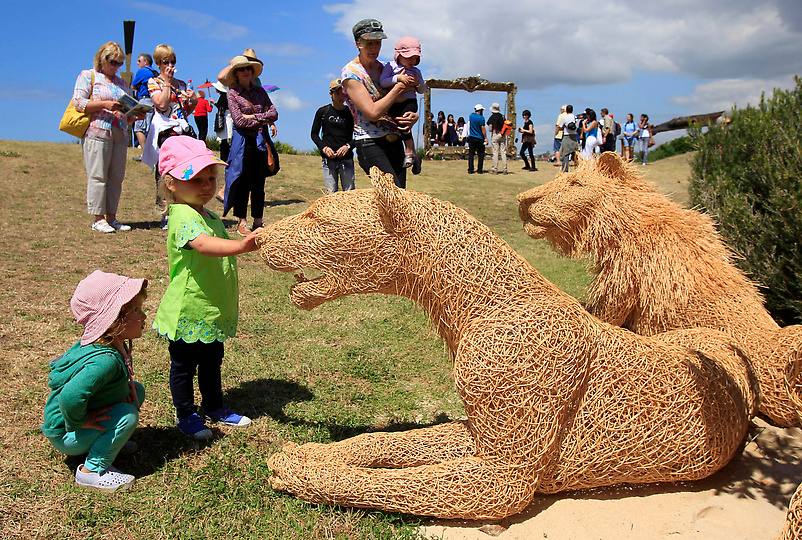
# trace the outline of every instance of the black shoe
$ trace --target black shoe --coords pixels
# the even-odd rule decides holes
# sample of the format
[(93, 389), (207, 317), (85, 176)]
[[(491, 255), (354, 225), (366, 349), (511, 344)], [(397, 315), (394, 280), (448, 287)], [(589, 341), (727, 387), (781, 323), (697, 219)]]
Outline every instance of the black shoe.
[(475, 174), (474, 171), (468, 171), (468, 174)]
[(524, 166), (523, 168), (522, 166), (522, 170), (533, 170), (528, 166)]

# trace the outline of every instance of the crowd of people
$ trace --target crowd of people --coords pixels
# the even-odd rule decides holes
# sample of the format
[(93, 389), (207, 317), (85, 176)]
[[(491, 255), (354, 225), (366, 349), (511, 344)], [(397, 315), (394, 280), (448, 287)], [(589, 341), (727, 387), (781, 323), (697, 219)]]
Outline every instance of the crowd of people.
[(636, 143), (640, 149), (642, 165), (647, 165), (649, 148), (654, 145), (652, 130), (648, 115), (641, 113), (639, 122), (635, 123), (633, 114), (629, 112), (623, 126), (614, 120), (614, 116), (605, 107), (600, 110), (601, 118), (599, 119), (594, 109), (588, 108), (576, 115), (572, 104), (562, 106), (555, 125), (553, 149), (555, 166), (560, 166), (562, 171), (567, 171), (570, 163), (577, 152), (585, 159), (590, 159), (603, 151), (616, 152), (616, 140), (621, 139), (621, 155), (625, 159), (633, 162)]

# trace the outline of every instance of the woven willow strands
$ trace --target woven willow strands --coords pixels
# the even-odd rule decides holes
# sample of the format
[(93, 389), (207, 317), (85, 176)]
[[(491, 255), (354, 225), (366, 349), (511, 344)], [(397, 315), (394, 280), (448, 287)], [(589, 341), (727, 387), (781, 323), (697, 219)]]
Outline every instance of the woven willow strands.
[(802, 539), (802, 485), (797, 488), (790, 502), (786, 520), (780, 540), (798, 540)]
[[(626, 164), (616, 153), (603, 153), (600, 158), (581, 163), (575, 172), (558, 175), (556, 180), (518, 195), (519, 212), (527, 233), (534, 238), (546, 238), (556, 250), (568, 256), (592, 258), (595, 277), (589, 291), (587, 309), (601, 319), (646, 336), (680, 328), (706, 327), (720, 330), (735, 338), (754, 365), (761, 388), (760, 410), (780, 426), (800, 426), (799, 409), (793, 405), (786, 383), (790, 362), (802, 353), (802, 332), (792, 327), (781, 330), (764, 307), (756, 286), (731, 262), (733, 255), (726, 247), (709, 216), (674, 203), (643, 181), (634, 166)], [(792, 383), (793, 391), (800, 392), (799, 382)]]
[(308, 281), (299, 272), (289, 298), (299, 308), (308, 309), (344, 295), (376, 292), (410, 297), (426, 310), (453, 357), (455, 382), (465, 407), (468, 420), (398, 433), (369, 433), (331, 444), (289, 444), (269, 459), (272, 486), (313, 502), (461, 519), (498, 518), (520, 512), (536, 494), (619, 484), (702, 479), (724, 466), (739, 448), (756, 402), (756, 385), (747, 362), (728, 336), (708, 329), (682, 330), (647, 338), (595, 319), (574, 299), (557, 289), (486, 227), (454, 205), (393, 186), (392, 177), (373, 169), (370, 178), (376, 189), (334, 193), (318, 200), (306, 211), (268, 226), (257, 239), (262, 257), (271, 268), (289, 273), (312, 268), (324, 274)]
[[(780, 540), (798, 540), (802, 539), (802, 485), (799, 485), (790, 502), (785, 524), (782, 533)], [(799, 411), (802, 410), (802, 394), (799, 387), (800, 377), (802, 373), (802, 354), (797, 353), (788, 371), (788, 382), (792, 398)], [(787, 339), (794, 339), (798, 342), (802, 337), (802, 326), (785, 327), (787, 334), (783, 336)], [(797, 329), (797, 335), (793, 336), (786, 335), (791, 333), (791, 329)]]

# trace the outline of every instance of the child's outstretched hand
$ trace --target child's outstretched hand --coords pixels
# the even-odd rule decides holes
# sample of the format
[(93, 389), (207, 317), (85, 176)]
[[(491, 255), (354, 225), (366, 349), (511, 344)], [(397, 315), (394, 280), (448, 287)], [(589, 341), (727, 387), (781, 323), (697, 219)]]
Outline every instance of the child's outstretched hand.
[(260, 227), (241, 240), (225, 239), (207, 235), (203, 233), (187, 243), (188, 246), (197, 251), (203, 255), (217, 257), (233, 256), (253, 251), (259, 248), (254, 240), (263, 227)]
[(105, 414), (113, 408), (110, 406), (100, 408), (88, 411), (87, 417), (81, 429), (95, 429), (101, 431), (105, 431), (106, 428), (99, 423), (111, 419), (111, 415)]
[(243, 245), (243, 253), (254, 251), (258, 249), (258, 245), (256, 243), (256, 238), (264, 229), (264, 227), (260, 227), (254, 230), (243, 239), (241, 241)]

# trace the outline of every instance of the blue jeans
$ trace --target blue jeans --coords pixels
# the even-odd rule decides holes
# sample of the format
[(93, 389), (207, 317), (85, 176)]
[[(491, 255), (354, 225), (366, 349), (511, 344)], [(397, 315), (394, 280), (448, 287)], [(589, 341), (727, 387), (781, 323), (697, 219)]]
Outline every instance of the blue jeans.
[(649, 149), (649, 144), (650, 138), (646, 137), (644, 138), (640, 138), (639, 141), (640, 151), (643, 153), (642, 164), (647, 164), (647, 161)]
[[(533, 151), (533, 145), (532, 141), (522, 142), (520, 151), (520, 155), (525, 164), (526, 167), (536, 171), (535, 161)], [(527, 150), (529, 154), (529, 160), (527, 160), (526, 154)], [(531, 164), (529, 163), (531, 159)]]
[(403, 166), (405, 155), (404, 145), (399, 135), (393, 134), (384, 137), (360, 139), (356, 141), (357, 155), (361, 168), (370, 176), (370, 168), (376, 166), (384, 173), (393, 175), (395, 185), (403, 190), (406, 186), (406, 170)]
[(338, 190), (338, 177), (344, 191), (355, 190), (355, 172), (353, 159), (330, 159), (323, 156), (322, 161), (323, 176), (327, 194), (337, 192)]
[[(138, 423), (139, 413), (136, 404), (123, 402), (113, 405), (111, 410), (107, 414), (112, 418), (98, 423), (106, 430), (87, 429), (81, 428), (73, 432), (68, 432), (60, 436), (47, 437), (58, 452), (73, 456), (88, 453), (84, 466), (92, 472), (103, 473), (111, 466), (120, 450), (132, 435)], [(134, 382), (140, 406), (144, 402), (145, 396), (144, 388), (140, 383)]]
[(221, 382), (221, 367), (224, 354), (224, 344), (218, 340), (208, 344), (200, 341), (188, 343), (181, 340), (171, 341), (168, 346), (171, 361), (169, 382), (173, 403), (176, 408), (178, 420), (197, 412), (194, 401), (194, 387), (193, 383), (197, 369), (198, 385), (202, 400), (201, 407), (207, 411), (214, 411), (223, 406), (223, 400)]

